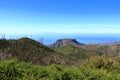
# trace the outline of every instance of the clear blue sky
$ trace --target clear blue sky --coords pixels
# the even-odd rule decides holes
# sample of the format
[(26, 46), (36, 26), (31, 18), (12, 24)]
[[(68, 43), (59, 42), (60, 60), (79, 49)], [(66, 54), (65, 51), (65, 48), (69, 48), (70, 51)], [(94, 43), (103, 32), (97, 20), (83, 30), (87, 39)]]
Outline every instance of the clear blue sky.
[(120, 33), (120, 0), (0, 0), (0, 33), (39, 33), (43, 32), (64, 33)]

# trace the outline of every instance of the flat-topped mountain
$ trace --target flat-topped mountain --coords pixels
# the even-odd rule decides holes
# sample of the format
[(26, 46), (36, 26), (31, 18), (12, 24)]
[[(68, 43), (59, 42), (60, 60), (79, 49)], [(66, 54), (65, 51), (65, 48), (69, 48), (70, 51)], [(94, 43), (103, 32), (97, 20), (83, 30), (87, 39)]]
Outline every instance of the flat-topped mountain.
[(85, 45), (83, 43), (79, 43), (76, 39), (60, 39), (58, 40), (54, 43), (48, 46), (51, 48), (58, 48), (62, 47), (66, 45), (75, 45), (73, 46)]

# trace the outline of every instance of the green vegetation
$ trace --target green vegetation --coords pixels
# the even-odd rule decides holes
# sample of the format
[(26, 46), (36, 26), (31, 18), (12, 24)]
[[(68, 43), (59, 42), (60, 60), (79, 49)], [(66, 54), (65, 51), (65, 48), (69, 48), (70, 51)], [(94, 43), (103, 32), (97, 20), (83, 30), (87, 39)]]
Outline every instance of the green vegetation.
[(16, 59), (20, 61), (31, 62), (35, 64), (38, 64), (47, 65), (55, 63), (58, 64), (62, 64), (66, 62), (62, 61), (64, 62), (61, 62), (64, 57), (59, 54), (52, 49), (51, 49), (36, 41), (28, 38), (20, 38), (22, 39), (14, 40), (9, 40), (1, 39), (0, 42), (0, 59), (3, 60), (13, 58), (18, 58)]
[(34, 65), (30, 63), (20, 62), (19, 62), (15, 59), (0, 61), (0, 79), (3, 80), (119, 80), (120, 78), (120, 62), (118, 61), (111, 60), (104, 57), (95, 56), (86, 61), (82, 65), (74, 67), (66, 66), (62, 66), (54, 64), (50, 65), (51, 66)]
[(68, 46), (64, 46), (60, 48), (56, 48), (55, 50), (60, 53), (64, 55), (65, 55), (77, 58), (81, 59), (86, 58), (89, 56), (87, 55), (91, 53), (87, 50), (76, 47), (72, 45), (66, 45)]
[(20, 38), (22, 39), (15, 40), (11, 40), (1, 39), (0, 42), (0, 80), (120, 80), (120, 56), (119, 51), (120, 45), (83, 45), (78, 47), (71, 45), (67, 45), (60, 48), (55, 49), (51, 49), (36, 41), (28, 38)]

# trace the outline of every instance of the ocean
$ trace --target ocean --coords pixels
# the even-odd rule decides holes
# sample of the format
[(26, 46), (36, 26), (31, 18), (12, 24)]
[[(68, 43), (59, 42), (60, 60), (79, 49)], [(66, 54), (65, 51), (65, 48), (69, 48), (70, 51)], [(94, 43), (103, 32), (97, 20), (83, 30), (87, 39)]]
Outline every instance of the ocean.
[(6, 35), (6, 38), (9, 39), (17, 39), (23, 37), (28, 37), (40, 42), (44, 44), (44, 45), (48, 45), (53, 43), (59, 39), (70, 39), (68, 38), (72, 39), (75, 39), (81, 43), (88, 44), (94, 44), (105, 43), (116, 42), (120, 41), (120, 33), (38, 33), (34, 34), (22, 34), (18, 35), (20, 34), (14, 35), (15, 34), (11, 35)]

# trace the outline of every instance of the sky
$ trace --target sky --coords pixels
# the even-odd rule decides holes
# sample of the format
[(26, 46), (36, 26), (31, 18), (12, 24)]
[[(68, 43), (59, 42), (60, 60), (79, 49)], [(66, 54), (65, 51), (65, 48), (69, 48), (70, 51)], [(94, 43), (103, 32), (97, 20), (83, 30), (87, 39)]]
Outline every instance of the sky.
[(11, 34), (31, 33), (44, 33), (48, 32), (55, 33), (120, 33), (120, 0), (0, 0), (0, 33)]

